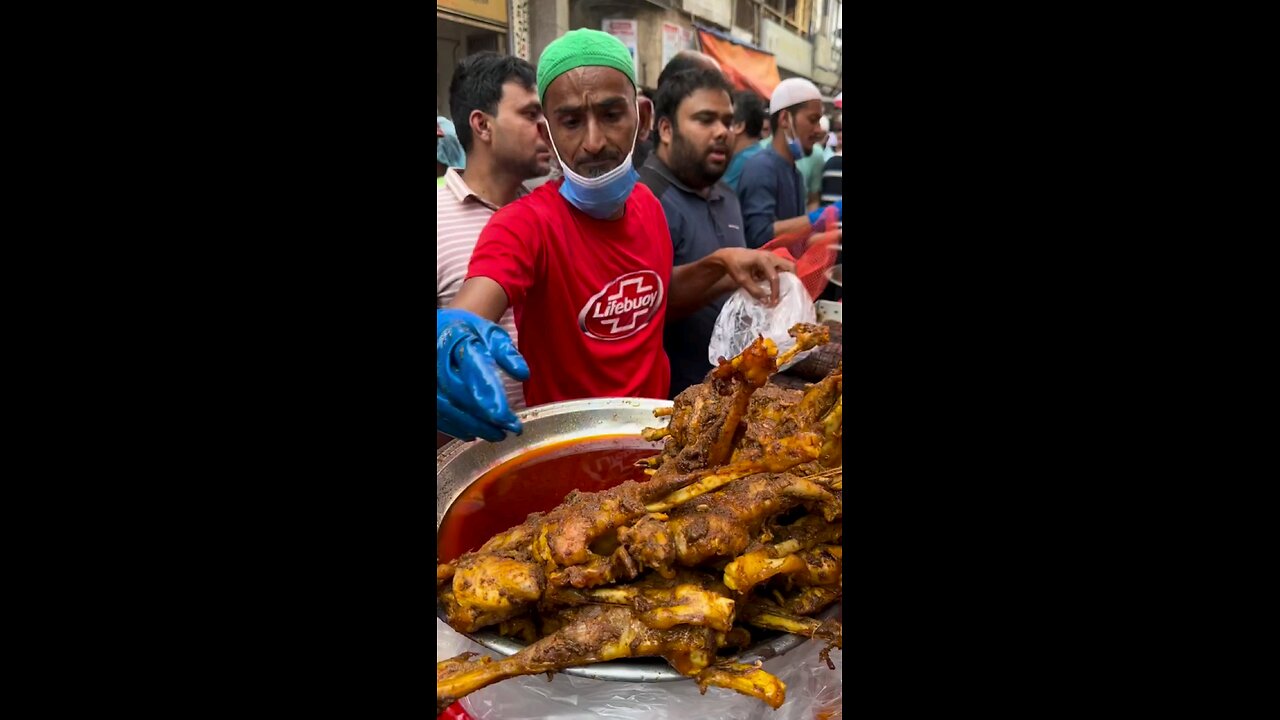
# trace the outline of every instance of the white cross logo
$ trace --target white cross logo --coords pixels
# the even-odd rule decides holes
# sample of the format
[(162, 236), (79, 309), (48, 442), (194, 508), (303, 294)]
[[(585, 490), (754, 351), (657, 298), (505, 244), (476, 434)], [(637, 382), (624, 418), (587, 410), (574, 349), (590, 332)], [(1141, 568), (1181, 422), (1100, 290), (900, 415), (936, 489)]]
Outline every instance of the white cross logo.
[[(644, 277), (640, 276), (622, 281), (616, 294), (608, 296), (602, 302), (606, 308), (612, 300), (622, 300), (626, 287), (630, 285), (636, 286), (636, 292), (635, 297), (640, 298), (655, 288), (651, 285), (644, 285)], [(651, 307), (642, 307), (631, 313), (630, 323), (621, 327), (617, 324), (622, 321), (622, 317), (617, 317), (602, 319), (599, 323), (611, 326), (611, 333), (615, 334), (631, 330), (635, 328), (639, 319), (651, 311)]]

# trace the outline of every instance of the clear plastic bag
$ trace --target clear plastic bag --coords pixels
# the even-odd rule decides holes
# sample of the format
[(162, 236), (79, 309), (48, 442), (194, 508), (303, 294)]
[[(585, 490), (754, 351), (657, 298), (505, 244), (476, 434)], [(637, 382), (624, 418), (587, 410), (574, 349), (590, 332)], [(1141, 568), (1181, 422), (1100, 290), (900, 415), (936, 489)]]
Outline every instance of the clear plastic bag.
[[(689, 720), (837, 720), (842, 717), (842, 650), (831, 650), (830, 658), (836, 669), (832, 670), (818, 657), (826, 642), (810, 640), (781, 656), (765, 661), (762, 667), (786, 684), (786, 699), (776, 711), (759, 700), (713, 686), (702, 696), (693, 680), (652, 683), (623, 683), (556, 674), (549, 683), (545, 675), (516, 677), (504, 680), (463, 698), (460, 704), (476, 720), (601, 720)], [(437, 619), (437, 662), (471, 651), (499, 659), (500, 655), (478, 645)]]
[[(740, 287), (725, 303), (717, 319), (709, 345), (708, 358), (712, 366), (717, 366), (720, 358), (733, 358), (745, 349), (759, 334), (777, 344), (779, 355), (794, 346), (796, 340), (787, 333), (797, 323), (816, 323), (816, 313), (812, 299), (801, 280), (793, 273), (779, 273), (779, 302), (774, 308), (767, 308)], [(779, 369), (784, 371), (813, 351), (809, 350), (799, 354)]]

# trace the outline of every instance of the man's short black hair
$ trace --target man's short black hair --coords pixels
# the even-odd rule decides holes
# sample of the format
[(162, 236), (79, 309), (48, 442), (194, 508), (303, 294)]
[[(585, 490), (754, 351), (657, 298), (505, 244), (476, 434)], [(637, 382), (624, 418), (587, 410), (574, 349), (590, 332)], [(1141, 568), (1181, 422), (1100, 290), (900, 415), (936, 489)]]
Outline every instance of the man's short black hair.
[(734, 123), (744, 123), (744, 134), (753, 138), (759, 138), (763, 130), (763, 124), (767, 114), (767, 107), (763, 98), (753, 91), (743, 90), (733, 95), (734, 117)]
[(708, 57), (693, 51), (682, 50), (673, 57), (662, 70), (659, 77), (657, 87), (661, 88), (663, 84), (676, 74), (690, 70), (708, 68)]
[(518, 57), (499, 54), (491, 51), (485, 51), (463, 58), (454, 70), (449, 89), (449, 105), (457, 136), (465, 152), (471, 151), (473, 139), (469, 121), (470, 112), (478, 110), (495, 116), (503, 93), (503, 85), (507, 82), (515, 82), (532, 91), (536, 86), (536, 69), (528, 62)]
[(721, 72), (701, 67), (697, 68), (676, 73), (669, 77), (666, 82), (659, 85), (654, 101), (655, 125), (663, 118), (668, 118), (674, 128), (677, 124), (676, 117), (679, 104), (699, 89), (721, 90), (731, 97), (733, 90)]

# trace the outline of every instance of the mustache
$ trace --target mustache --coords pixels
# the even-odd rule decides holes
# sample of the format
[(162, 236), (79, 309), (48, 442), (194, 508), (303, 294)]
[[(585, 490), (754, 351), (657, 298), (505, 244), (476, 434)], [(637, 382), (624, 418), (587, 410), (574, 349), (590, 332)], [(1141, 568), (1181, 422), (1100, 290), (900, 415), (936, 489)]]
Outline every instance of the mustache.
[(583, 176), (588, 178), (600, 176), (616, 168), (621, 162), (623, 158), (619, 152), (611, 151), (597, 156), (593, 156), (576, 158), (573, 164), (574, 171)]

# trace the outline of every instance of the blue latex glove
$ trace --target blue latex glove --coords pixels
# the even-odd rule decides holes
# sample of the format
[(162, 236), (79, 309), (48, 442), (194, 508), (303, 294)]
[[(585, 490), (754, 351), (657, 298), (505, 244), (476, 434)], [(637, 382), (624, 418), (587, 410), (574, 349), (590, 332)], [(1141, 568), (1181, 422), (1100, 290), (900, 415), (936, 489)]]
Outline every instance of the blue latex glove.
[(816, 228), (817, 224), (823, 213), (829, 207), (834, 207), (836, 211), (835, 215), (835, 219), (838, 223), (842, 221), (842, 199), (830, 206), (818, 208), (808, 213), (808, 217), (810, 224)]
[(502, 380), (498, 373), (499, 366), (517, 380), (528, 380), (529, 374), (528, 365), (513, 345), (509, 335), (499, 326), (467, 311), (456, 309), (437, 309), (437, 429), (459, 439), (470, 441), (478, 437), (495, 442), (504, 439), (506, 431), (518, 434), (522, 432), (522, 425), (508, 406)]

